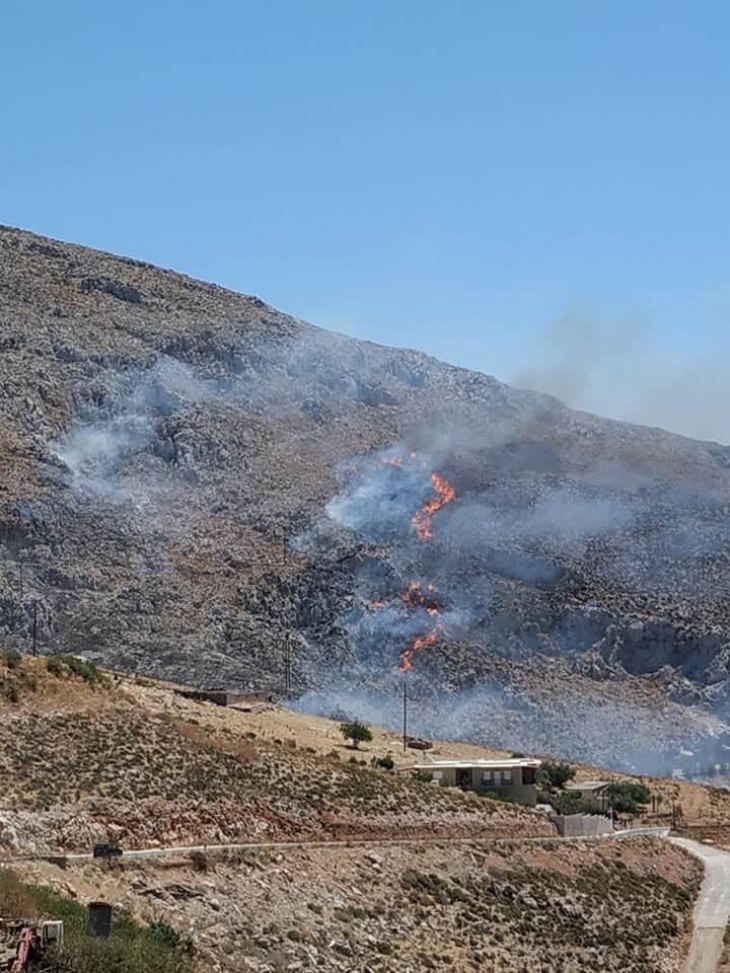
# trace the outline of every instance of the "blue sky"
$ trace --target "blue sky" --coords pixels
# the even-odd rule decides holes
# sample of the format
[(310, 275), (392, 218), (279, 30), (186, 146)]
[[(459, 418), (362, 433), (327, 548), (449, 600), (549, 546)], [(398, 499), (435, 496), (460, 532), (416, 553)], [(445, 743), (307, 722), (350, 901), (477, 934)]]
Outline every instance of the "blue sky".
[[(382, 342), (420, 348), (450, 361), (549, 389), (583, 406), (726, 440), (725, 365), (729, 363), (730, 151), (730, 6), (717, 2), (489, 2), (481, 0), (214, 0), (204, 3), (127, 0), (123, 3), (5, 0), (0, 11), (0, 83), (4, 92), (0, 152), (0, 222), (149, 260), (259, 296), (283, 309), (329, 327)], [(690, 400), (686, 410), (676, 407), (678, 382)]]

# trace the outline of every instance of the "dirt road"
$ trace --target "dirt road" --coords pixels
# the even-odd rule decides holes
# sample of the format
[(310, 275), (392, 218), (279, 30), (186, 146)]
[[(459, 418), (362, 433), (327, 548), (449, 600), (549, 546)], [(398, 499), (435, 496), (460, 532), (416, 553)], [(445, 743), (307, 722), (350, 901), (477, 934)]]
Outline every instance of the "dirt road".
[[(655, 838), (666, 837), (668, 828), (642, 828), (625, 830), (607, 834), (580, 836), (534, 836), (520, 837), (510, 836), (458, 837), (443, 835), (418, 835), (396, 838), (343, 838), (334, 840), (313, 840), (194, 845), (190, 846), (162, 846), (150, 848), (125, 850), (119, 861), (134, 859), (149, 859), (204, 854), (212, 857), (229, 855), (233, 853), (264, 851), (283, 851), (295, 849), (310, 849), (354, 847), (374, 847), (453, 844), (464, 845), (515, 843), (576, 843), (651, 837)], [(95, 857), (89, 852), (66, 852), (57, 854), (23, 854), (0, 858), (0, 865), (9, 865), (30, 861), (50, 861), (65, 866), (91, 861)]]
[(730, 913), (730, 853), (685, 838), (671, 837), (671, 841), (689, 851), (702, 860), (705, 866), (705, 876), (695, 908), (693, 938), (685, 973), (716, 973), (722, 954), (723, 940)]

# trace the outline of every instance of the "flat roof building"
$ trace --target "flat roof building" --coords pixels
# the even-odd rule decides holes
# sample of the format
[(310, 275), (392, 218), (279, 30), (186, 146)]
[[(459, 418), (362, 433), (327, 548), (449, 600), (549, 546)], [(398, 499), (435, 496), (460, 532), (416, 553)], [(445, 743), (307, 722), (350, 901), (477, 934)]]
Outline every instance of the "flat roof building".
[(578, 794), (584, 804), (598, 810), (603, 810), (608, 806), (607, 794), (606, 792), (611, 782), (604, 780), (594, 780), (574, 781), (569, 781), (564, 786), (565, 791), (572, 793)]
[(444, 786), (455, 786), (463, 789), (501, 797), (533, 807), (537, 800), (537, 785), (536, 774), (541, 764), (541, 760), (525, 758), (466, 759), (425, 760), (402, 770), (408, 769), (430, 774), (432, 780)]

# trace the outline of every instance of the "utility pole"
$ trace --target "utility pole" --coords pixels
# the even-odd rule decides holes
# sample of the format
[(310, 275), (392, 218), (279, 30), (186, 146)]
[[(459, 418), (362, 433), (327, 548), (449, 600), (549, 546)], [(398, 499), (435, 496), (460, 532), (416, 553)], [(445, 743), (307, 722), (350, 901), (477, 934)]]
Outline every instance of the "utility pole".
[(289, 642), (287, 639), (284, 649), (284, 675), (285, 691), (286, 695), (289, 695), (291, 690), (291, 647)]
[(38, 604), (36, 599), (33, 604), (33, 615), (32, 638), (32, 655), (37, 656), (37, 626)]
[(407, 748), (407, 685), (404, 677), (403, 686), (403, 751), (406, 752)]
[(19, 564), (19, 577), (20, 597), (20, 601), (22, 604), (24, 597), (24, 568), (22, 560)]

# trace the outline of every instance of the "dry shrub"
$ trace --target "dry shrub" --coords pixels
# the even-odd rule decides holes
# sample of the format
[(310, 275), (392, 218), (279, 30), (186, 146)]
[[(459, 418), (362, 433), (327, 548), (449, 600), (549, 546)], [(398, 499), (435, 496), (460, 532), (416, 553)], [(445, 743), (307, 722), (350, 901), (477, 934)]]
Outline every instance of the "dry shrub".
[(28, 918), (37, 918), (39, 914), (38, 905), (32, 891), (21, 883), (15, 873), (7, 869), (0, 869), (0, 916), (7, 919)]
[(251, 744), (244, 739), (236, 738), (225, 739), (219, 736), (209, 733), (205, 729), (182, 720), (174, 720), (173, 724), (178, 733), (186, 739), (200, 746), (228, 754), (249, 762), (257, 761), (259, 756), (258, 751)]

